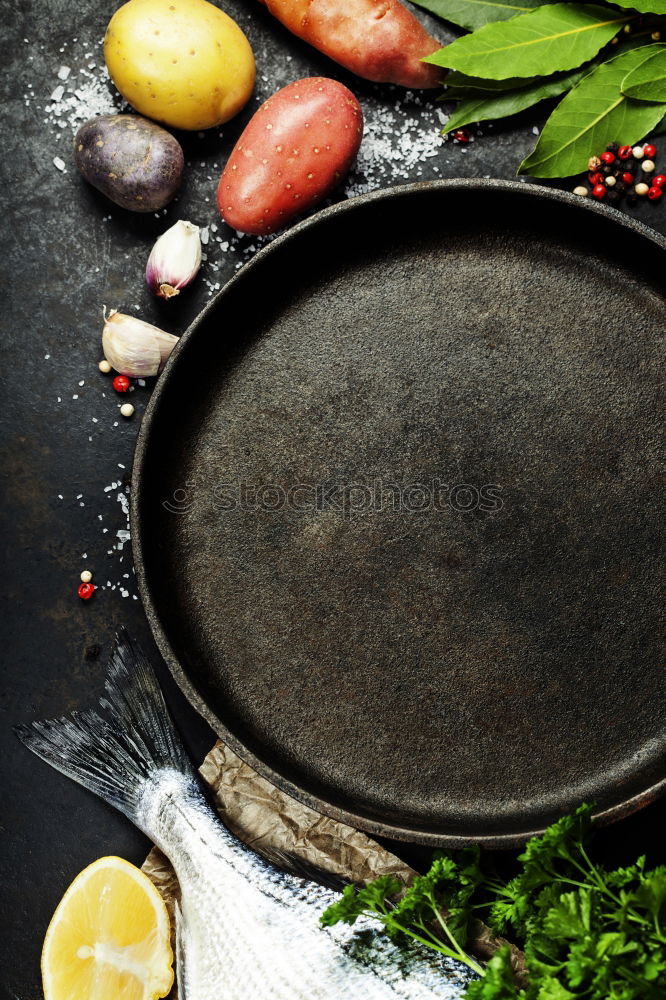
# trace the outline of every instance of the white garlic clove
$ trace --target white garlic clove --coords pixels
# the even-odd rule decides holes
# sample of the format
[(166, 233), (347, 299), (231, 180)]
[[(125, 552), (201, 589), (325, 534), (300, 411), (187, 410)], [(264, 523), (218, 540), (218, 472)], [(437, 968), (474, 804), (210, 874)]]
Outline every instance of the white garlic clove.
[(167, 299), (175, 296), (194, 279), (201, 265), (201, 244), (198, 226), (186, 221), (181, 220), (160, 236), (154, 245), (148, 260), (146, 271), (146, 281), (151, 291), (159, 297)]
[(142, 378), (157, 375), (161, 371), (179, 338), (137, 318), (113, 310), (106, 316), (102, 336), (102, 347), (105, 358), (117, 372), (132, 377)]

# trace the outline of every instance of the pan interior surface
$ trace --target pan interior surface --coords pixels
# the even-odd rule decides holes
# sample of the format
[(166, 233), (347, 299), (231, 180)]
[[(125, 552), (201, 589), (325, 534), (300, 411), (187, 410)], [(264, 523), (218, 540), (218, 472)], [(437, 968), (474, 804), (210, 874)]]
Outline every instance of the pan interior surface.
[(663, 339), (666, 305), (658, 280), (666, 255), (658, 243), (595, 212), (514, 185), (479, 187), (419, 186), (335, 211), (296, 231), (246, 267), (189, 332), (159, 384), (139, 446), (132, 532), (142, 593), (156, 638), (179, 682), (224, 739), (262, 772), (317, 808), (375, 832), (430, 842), (516, 842), (586, 799), (611, 812), (664, 781), (666, 757), (666, 673), (663, 669), (663, 565), (659, 454), (663, 415)]

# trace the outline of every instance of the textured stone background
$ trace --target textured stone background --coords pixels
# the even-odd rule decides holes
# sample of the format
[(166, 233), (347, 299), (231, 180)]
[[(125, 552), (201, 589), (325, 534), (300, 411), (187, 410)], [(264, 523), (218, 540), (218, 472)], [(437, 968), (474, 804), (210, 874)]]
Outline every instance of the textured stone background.
[[(0, 737), (3, 771), (0, 816), (0, 990), (3, 997), (32, 1000), (40, 995), (39, 956), (44, 929), (67, 884), (87, 863), (104, 854), (119, 854), (140, 864), (148, 844), (121, 816), (29, 755), (11, 735), (11, 724), (88, 704), (100, 691), (113, 627), (122, 622), (152, 649), (132, 576), (124, 508), (136, 430), (150, 390), (138, 388), (131, 397), (137, 411), (133, 421), (122, 421), (108, 380), (97, 373), (102, 304), (134, 312), (174, 332), (182, 331), (219, 286), (255, 251), (257, 240), (238, 240), (220, 224), (211, 237), (205, 271), (193, 290), (168, 307), (151, 299), (142, 281), (145, 259), (156, 235), (178, 218), (190, 218), (203, 227), (215, 221), (214, 192), (219, 168), (257, 102), (221, 130), (184, 139), (189, 167), (182, 195), (160, 218), (135, 216), (115, 208), (83, 183), (70, 162), (71, 118), (82, 102), (76, 98), (60, 126), (49, 98), (58, 85), (58, 67), (70, 66), (72, 83), (109, 105), (101, 80), (101, 40), (113, 7), (91, 0), (70, 4), (60, 0), (13, 0), (5, 5), (0, 52), (3, 69), (2, 244), (5, 294), (9, 297), (1, 343), (4, 382), (2, 452), (5, 581), (2, 589), (3, 673), (0, 682)], [(447, 143), (438, 150), (430, 137), (437, 131), (439, 104), (404, 98), (400, 91), (356, 81), (290, 35), (253, 0), (224, 0), (221, 6), (239, 20), (253, 44), (258, 64), (257, 101), (299, 75), (336, 75), (357, 92), (367, 113), (373, 157), (364, 151), (348, 192), (410, 180), (463, 176), (511, 177), (544, 120), (538, 109), (509, 127), (484, 128), (467, 149)], [(652, 847), (654, 860), (666, 861), (661, 836), (666, 810), (662, 802), (603, 834), (606, 851), (614, 858)], [(166, 693), (194, 758), (201, 760), (214, 738), (165, 676)], [(79, 572), (87, 565), (104, 588), (86, 605), (76, 598)], [(665, 232), (666, 203), (656, 208), (642, 204), (635, 214)], [(411, 862), (425, 861), (428, 853), (401, 845), (398, 853)], [(64, 173), (53, 165), (54, 156), (66, 163)], [(666, 141), (657, 142), (666, 157)]]

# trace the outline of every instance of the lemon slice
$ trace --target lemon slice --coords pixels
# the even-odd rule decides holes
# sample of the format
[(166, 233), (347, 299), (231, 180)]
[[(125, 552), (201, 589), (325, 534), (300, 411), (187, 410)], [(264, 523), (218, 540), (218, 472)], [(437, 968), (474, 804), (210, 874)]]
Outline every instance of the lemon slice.
[(167, 995), (173, 982), (169, 919), (165, 904), (154, 885), (138, 868), (118, 857), (104, 857), (84, 869), (70, 885), (57, 908), (46, 933), (42, 954), (42, 972), (45, 1000), (156, 1000)]

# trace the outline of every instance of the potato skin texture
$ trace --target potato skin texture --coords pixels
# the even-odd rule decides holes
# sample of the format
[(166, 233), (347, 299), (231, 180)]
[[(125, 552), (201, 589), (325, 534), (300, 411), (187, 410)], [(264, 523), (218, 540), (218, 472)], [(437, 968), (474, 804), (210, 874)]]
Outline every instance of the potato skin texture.
[(91, 119), (80, 127), (74, 139), (74, 153), (76, 166), (84, 178), (113, 202), (126, 209), (138, 212), (153, 212), (163, 207), (171, 201), (180, 186), (184, 165), (184, 155), (181, 146), (173, 136), (154, 123), (135, 115), (119, 114)]
[(346, 175), (358, 151), (363, 133), (363, 118), (360, 106), (354, 95), (339, 82), (323, 77), (301, 79), (279, 90), (259, 108), (244, 130), (227, 163), (219, 181), (217, 196), (219, 212), (229, 225), (242, 232), (263, 235), (273, 232), (321, 201)]
[(254, 85), (256, 69), (251, 47), (240, 27), (227, 15), (206, 0), (129, 0), (110, 19), (104, 42), (105, 60), (114, 83), (125, 99), (143, 115), (179, 129), (200, 130), (214, 127), (232, 118), (249, 101)]
[(376, 82), (386, 82), (419, 89), (433, 88), (441, 85), (443, 71), (439, 67), (419, 61), (441, 47), (441, 43), (427, 32), (414, 15), (397, 0), (259, 0), (290, 31), (360, 77)]

